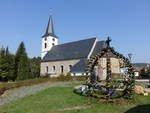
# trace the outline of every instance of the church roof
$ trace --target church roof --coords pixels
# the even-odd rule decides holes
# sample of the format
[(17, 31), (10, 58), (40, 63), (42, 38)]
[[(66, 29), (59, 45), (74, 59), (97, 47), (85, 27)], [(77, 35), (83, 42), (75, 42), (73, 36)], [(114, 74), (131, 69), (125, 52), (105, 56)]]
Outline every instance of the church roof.
[[(71, 73), (84, 73), (86, 71), (87, 59), (80, 59), (80, 61), (71, 68)], [(106, 47), (106, 45), (105, 41), (99, 41), (97, 42), (96, 43), (96, 44), (91, 56), (95, 56), (96, 54), (101, 52), (101, 49)]]
[(73, 73), (82, 73), (86, 72), (86, 69), (87, 59), (80, 59), (80, 61), (72, 67), (70, 72)]
[(106, 48), (106, 44), (105, 41), (98, 41), (96, 44), (91, 56), (95, 56), (96, 54), (101, 52), (102, 48)]
[[(96, 40), (96, 38), (92, 38), (88, 39), (72, 42), (64, 44), (54, 46), (44, 57), (42, 60), (42, 62), (52, 61), (63, 60), (76, 59), (87, 58), (92, 49), (93, 46)], [(105, 47), (105, 41), (97, 41), (94, 50), (92, 52), (92, 56), (96, 54), (98, 52), (104, 47)]]
[(47, 28), (45, 33), (42, 37), (48, 36), (52, 36), (57, 38), (57, 37), (54, 32), (53, 22), (52, 17), (53, 16), (50, 16), (48, 21)]

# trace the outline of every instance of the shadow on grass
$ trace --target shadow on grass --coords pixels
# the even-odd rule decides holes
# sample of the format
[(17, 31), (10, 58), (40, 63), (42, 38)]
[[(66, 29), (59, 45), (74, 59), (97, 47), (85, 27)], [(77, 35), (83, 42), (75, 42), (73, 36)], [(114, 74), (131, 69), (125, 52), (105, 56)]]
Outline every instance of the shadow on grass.
[(150, 104), (145, 104), (147, 105), (140, 105), (130, 109), (124, 113), (150, 113)]

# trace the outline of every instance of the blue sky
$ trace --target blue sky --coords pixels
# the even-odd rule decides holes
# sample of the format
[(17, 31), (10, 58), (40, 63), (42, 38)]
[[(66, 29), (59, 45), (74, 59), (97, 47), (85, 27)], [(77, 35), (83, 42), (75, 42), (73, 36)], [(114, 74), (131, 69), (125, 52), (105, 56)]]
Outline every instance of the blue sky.
[(20, 42), (23, 41), (25, 43), (29, 57), (40, 56), (41, 46), (41, 37), (44, 33), (46, 28), (48, 19), (50, 14), (52, 14), (56, 35), (60, 36), (59, 37), (60, 43), (64, 43), (72, 41), (95, 37), (95, 36), (99, 37), (99, 40), (105, 40), (109, 35), (113, 40), (111, 44), (116, 50), (123, 53), (126, 57), (128, 53), (132, 53), (134, 62), (150, 62), (150, 0), (0, 0), (0, 46), (9, 46), (11, 52), (15, 53)]

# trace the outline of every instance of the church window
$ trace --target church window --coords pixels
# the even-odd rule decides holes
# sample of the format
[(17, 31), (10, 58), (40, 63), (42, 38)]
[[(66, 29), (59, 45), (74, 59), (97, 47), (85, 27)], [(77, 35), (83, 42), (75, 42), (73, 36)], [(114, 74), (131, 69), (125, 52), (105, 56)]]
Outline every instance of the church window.
[(52, 43), (53, 46), (56, 44)]
[(49, 66), (46, 66), (46, 70), (47, 74), (49, 70), (48, 67)]
[(45, 37), (45, 42), (47, 39), (47, 37)]
[(55, 72), (55, 68), (56, 69), (54, 65), (53, 67), (53, 72)]
[(55, 41), (55, 38), (51, 39), (54, 41)]
[(72, 65), (69, 65), (69, 69), (71, 72)]
[(47, 48), (47, 43), (45, 43), (45, 48)]
[(65, 72), (64, 71), (64, 66), (61, 66), (61, 73)]

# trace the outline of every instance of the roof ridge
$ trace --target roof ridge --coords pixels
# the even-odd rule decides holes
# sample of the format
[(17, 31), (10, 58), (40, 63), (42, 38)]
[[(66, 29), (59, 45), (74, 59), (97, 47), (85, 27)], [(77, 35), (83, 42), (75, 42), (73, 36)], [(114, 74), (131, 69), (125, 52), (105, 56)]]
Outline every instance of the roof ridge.
[(94, 37), (92, 38), (84, 39), (76, 41), (68, 42), (62, 44), (56, 45), (53, 47), (58, 46), (68, 44), (69, 44), (82, 41), (95, 39), (98, 37)]
[(105, 42), (105, 40), (101, 40), (97, 41), (97, 43), (100, 42)]
[(86, 57), (89, 59), (93, 52), (98, 41), (97, 38), (93, 44), (93, 46), (92, 46), (90, 51), (89, 52), (88, 56)]

